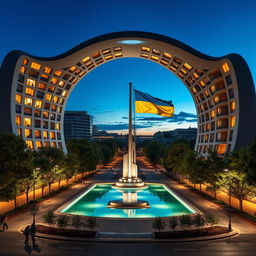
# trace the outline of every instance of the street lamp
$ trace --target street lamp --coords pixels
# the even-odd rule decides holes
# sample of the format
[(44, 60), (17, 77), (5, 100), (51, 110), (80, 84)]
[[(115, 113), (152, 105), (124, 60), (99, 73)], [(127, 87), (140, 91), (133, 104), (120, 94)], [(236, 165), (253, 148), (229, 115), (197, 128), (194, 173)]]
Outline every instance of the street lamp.
[(33, 217), (33, 224), (35, 224), (35, 215), (37, 215), (38, 211), (38, 206), (36, 205), (32, 205), (34, 206), (31, 206), (30, 210), (31, 214)]
[[(232, 216), (231, 201), (231, 186), (230, 179), (228, 184), (229, 184), (228, 192), (229, 190), (229, 205), (227, 213), (229, 219), (228, 226), (228, 230), (230, 231), (232, 230), (232, 226), (231, 219), (233, 215)], [(225, 172), (229, 172), (229, 171), (228, 169), (224, 169)]]

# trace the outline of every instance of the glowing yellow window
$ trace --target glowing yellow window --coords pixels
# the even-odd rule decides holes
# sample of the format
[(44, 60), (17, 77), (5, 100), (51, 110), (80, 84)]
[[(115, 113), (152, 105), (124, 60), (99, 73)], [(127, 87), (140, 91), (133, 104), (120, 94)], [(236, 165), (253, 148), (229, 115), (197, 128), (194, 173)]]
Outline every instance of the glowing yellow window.
[(90, 60), (90, 56), (89, 58), (88, 56), (86, 57), (81, 61), (85, 63), (86, 62)]
[(62, 75), (62, 71), (58, 70), (57, 69), (54, 73), (54, 75), (55, 75), (59, 77)]
[(36, 100), (35, 103), (35, 107), (38, 108), (42, 108), (42, 101), (38, 100)]
[(22, 129), (21, 128), (17, 128), (17, 132), (18, 136), (22, 136)]
[(24, 58), (23, 61), (23, 65), (27, 65), (28, 61), (28, 59)]
[(42, 148), (42, 142), (40, 141), (36, 141), (35, 144), (36, 144), (36, 148)]
[(50, 137), (51, 139), (55, 139), (55, 133), (54, 132), (50, 132)]
[(50, 74), (52, 70), (52, 68), (48, 67), (45, 66), (43, 70), (45, 73)]
[(32, 119), (30, 118), (24, 118), (24, 126), (32, 126)]
[(38, 70), (40, 70), (41, 66), (41, 65), (35, 62), (32, 62), (31, 64), (31, 68)]
[(56, 142), (52, 142), (51, 145), (52, 143), (52, 147), (57, 147), (57, 146)]
[(115, 57), (120, 57), (124, 55), (120, 52), (121, 53), (115, 53)]
[(204, 92), (207, 97), (209, 96), (209, 94), (208, 90), (205, 90)]
[(94, 59), (100, 57), (101, 56), (99, 52), (98, 51), (93, 53), (91, 54), (93, 55), (91, 55)]
[(67, 95), (67, 91), (63, 91), (62, 94), (63, 98), (64, 97)]
[(80, 73), (79, 76), (82, 77), (85, 73), (86, 75), (86, 71), (84, 71)]
[(20, 72), (23, 73), (25, 73), (26, 69), (24, 66), (21, 66), (20, 68)]
[(192, 66), (187, 63), (183, 63), (185, 64), (183, 65), (186, 69), (190, 71), (191, 69), (192, 71)]
[(230, 105), (231, 112), (234, 112), (236, 108), (236, 106), (235, 101), (232, 101)]
[(34, 105), (33, 104), (33, 99), (25, 97), (24, 104), (30, 106)]
[(159, 58), (155, 56), (151, 56), (151, 59), (157, 61), (159, 60)]
[(211, 118), (214, 118), (215, 116), (215, 111), (213, 110), (210, 112)]
[(219, 144), (218, 146), (217, 153), (220, 154), (224, 154), (226, 151), (226, 146), (228, 145), (224, 144)]
[(104, 57), (106, 58), (104, 59), (108, 60), (113, 58), (113, 56), (112, 55), (108, 55)]
[(150, 52), (151, 49), (148, 47), (141, 47), (141, 50), (146, 52)]
[(197, 92), (195, 88), (193, 87), (192, 86), (192, 90), (194, 94)]
[(60, 130), (60, 124), (58, 123), (56, 123), (56, 129), (59, 130)]
[(61, 105), (64, 103), (64, 99), (60, 99), (59, 105), (60, 103)]
[(39, 130), (35, 130), (34, 132), (35, 138), (41, 138), (41, 131)]
[(202, 88), (203, 87), (205, 86), (205, 82), (203, 80), (199, 82)]
[(231, 116), (230, 119), (230, 126), (232, 129), (235, 125), (235, 116)]
[(16, 116), (16, 125), (20, 126), (21, 124), (21, 117), (20, 116)]
[(171, 59), (172, 55), (167, 52), (164, 52), (163, 55), (165, 58)]
[(31, 138), (32, 136), (32, 130), (30, 129), (26, 129), (24, 130), (25, 134), (26, 139), (27, 138)]
[(22, 101), (22, 96), (17, 94), (16, 95), (15, 99), (16, 97), (16, 103), (21, 103)]
[(43, 131), (43, 137), (44, 139), (48, 139), (48, 131)]
[(26, 140), (28, 141), (25, 141), (28, 148), (33, 149), (34, 149), (33, 142), (29, 140), (30, 141)]
[(58, 107), (57, 111), (60, 113), (61, 113), (62, 109), (62, 107)]
[(72, 66), (69, 70), (71, 72), (75, 71), (77, 68), (76, 66)]
[(225, 73), (229, 71), (230, 70), (229, 66), (227, 62), (226, 62), (222, 65), (222, 69)]
[(193, 74), (192, 74), (194, 78), (198, 79), (199, 77), (199, 75), (198, 74), (194, 72)]
[(102, 50), (102, 53), (105, 54), (112, 52), (111, 51), (111, 49), (109, 48), (107, 49)]
[(48, 80), (49, 78), (49, 76), (44, 74), (42, 74), (41, 77), (45, 79), (42, 80)]
[(52, 97), (52, 95), (51, 94), (47, 94), (46, 93), (45, 98), (47, 101), (51, 101)]
[(214, 102), (217, 103), (219, 102), (219, 96), (215, 96), (214, 98)]
[(51, 79), (51, 83), (54, 84), (56, 84), (58, 81), (58, 79), (54, 77)]
[(212, 92), (215, 92), (215, 86), (213, 84), (210, 88)]
[(34, 96), (34, 89), (30, 88), (26, 88), (25, 90), (25, 94), (32, 96)]
[(38, 84), (38, 88), (39, 88), (43, 90), (47, 89), (46, 88), (46, 84), (42, 83), (40, 83)]
[(66, 84), (65, 83), (64, 81), (60, 81), (59, 84), (60, 87), (62, 87)]
[(58, 96), (54, 96), (53, 101), (55, 103), (57, 103), (59, 99), (59, 97)]
[(36, 86), (36, 81), (32, 79), (30, 79), (28, 78), (26, 82), (26, 85), (34, 87)]

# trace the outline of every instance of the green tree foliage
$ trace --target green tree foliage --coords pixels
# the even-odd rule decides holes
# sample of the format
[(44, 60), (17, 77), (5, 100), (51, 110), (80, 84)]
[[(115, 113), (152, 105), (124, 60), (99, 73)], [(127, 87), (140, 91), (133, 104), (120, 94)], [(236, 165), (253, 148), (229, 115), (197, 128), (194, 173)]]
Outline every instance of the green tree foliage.
[(172, 217), (169, 221), (169, 227), (173, 230), (175, 230), (179, 224), (178, 222), (178, 218), (176, 217)]
[(203, 227), (206, 223), (206, 221), (204, 217), (200, 214), (196, 214), (193, 219), (192, 222), (194, 227), (199, 228)]
[(216, 215), (212, 214), (208, 214), (205, 216), (206, 222), (207, 224), (211, 226), (215, 225), (219, 223), (219, 219)]
[(185, 229), (190, 227), (194, 224), (193, 223), (192, 219), (190, 215), (181, 215), (179, 219), (179, 223), (182, 228)]
[(86, 220), (85, 227), (89, 228), (92, 232), (96, 227), (98, 227), (97, 219), (94, 217), (88, 217)]
[(72, 218), (72, 224), (77, 230), (78, 228), (83, 226), (83, 221), (82, 223), (81, 219), (79, 215), (74, 215)]
[(49, 210), (43, 217), (44, 222), (46, 222), (49, 226), (55, 223), (56, 215), (55, 217), (54, 212), (53, 210)]
[(57, 223), (58, 227), (66, 227), (67, 226), (69, 221), (69, 217), (66, 215), (59, 215), (57, 218)]
[(161, 217), (156, 217), (154, 220), (153, 225), (152, 223), (152, 228), (158, 230), (159, 232), (165, 229), (166, 225), (166, 224), (162, 219)]
[(163, 160), (165, 149), (166, 151), (166, 145), (165, 147), (162, 143), (155, 141), (150, 141), (144, 146), (143, 150), (143, 154), (154, 164), (163, 164)]

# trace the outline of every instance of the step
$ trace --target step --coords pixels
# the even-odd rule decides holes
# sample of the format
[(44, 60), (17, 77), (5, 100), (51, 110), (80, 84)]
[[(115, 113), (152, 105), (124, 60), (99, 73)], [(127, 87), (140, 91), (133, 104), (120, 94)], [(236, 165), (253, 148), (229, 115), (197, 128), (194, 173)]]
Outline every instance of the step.
[(97, 237), (100, 238), (152, 238), (153, 236), (154, 235), (150, 232), (151, 233), (127, 233), (111, 232), (98, 232), (98, 233)]

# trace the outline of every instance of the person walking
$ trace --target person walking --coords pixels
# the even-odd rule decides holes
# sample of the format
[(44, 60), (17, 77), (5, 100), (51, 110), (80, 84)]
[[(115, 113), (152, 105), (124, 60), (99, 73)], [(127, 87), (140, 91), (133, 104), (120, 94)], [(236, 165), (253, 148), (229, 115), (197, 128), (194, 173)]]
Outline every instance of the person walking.
[(27, 226), (26, 227), (24, 231), (24, 233), (26, 240), (25, 238), (25, 243), (27, 246), (29, 238), (30, 228), (31, 227)]
[(34, 221), (33, 223), (30, 227), (30, 233), (33, 245), (35, 244), (35, 239), (36, 229)]
[(5, 229), (8, 230), (8, 222), (7, 224), (8, 218), (6, 214), (3, 219), (3, 223), (2, 221), (3, 225), (3, 231), (5, 231)]

